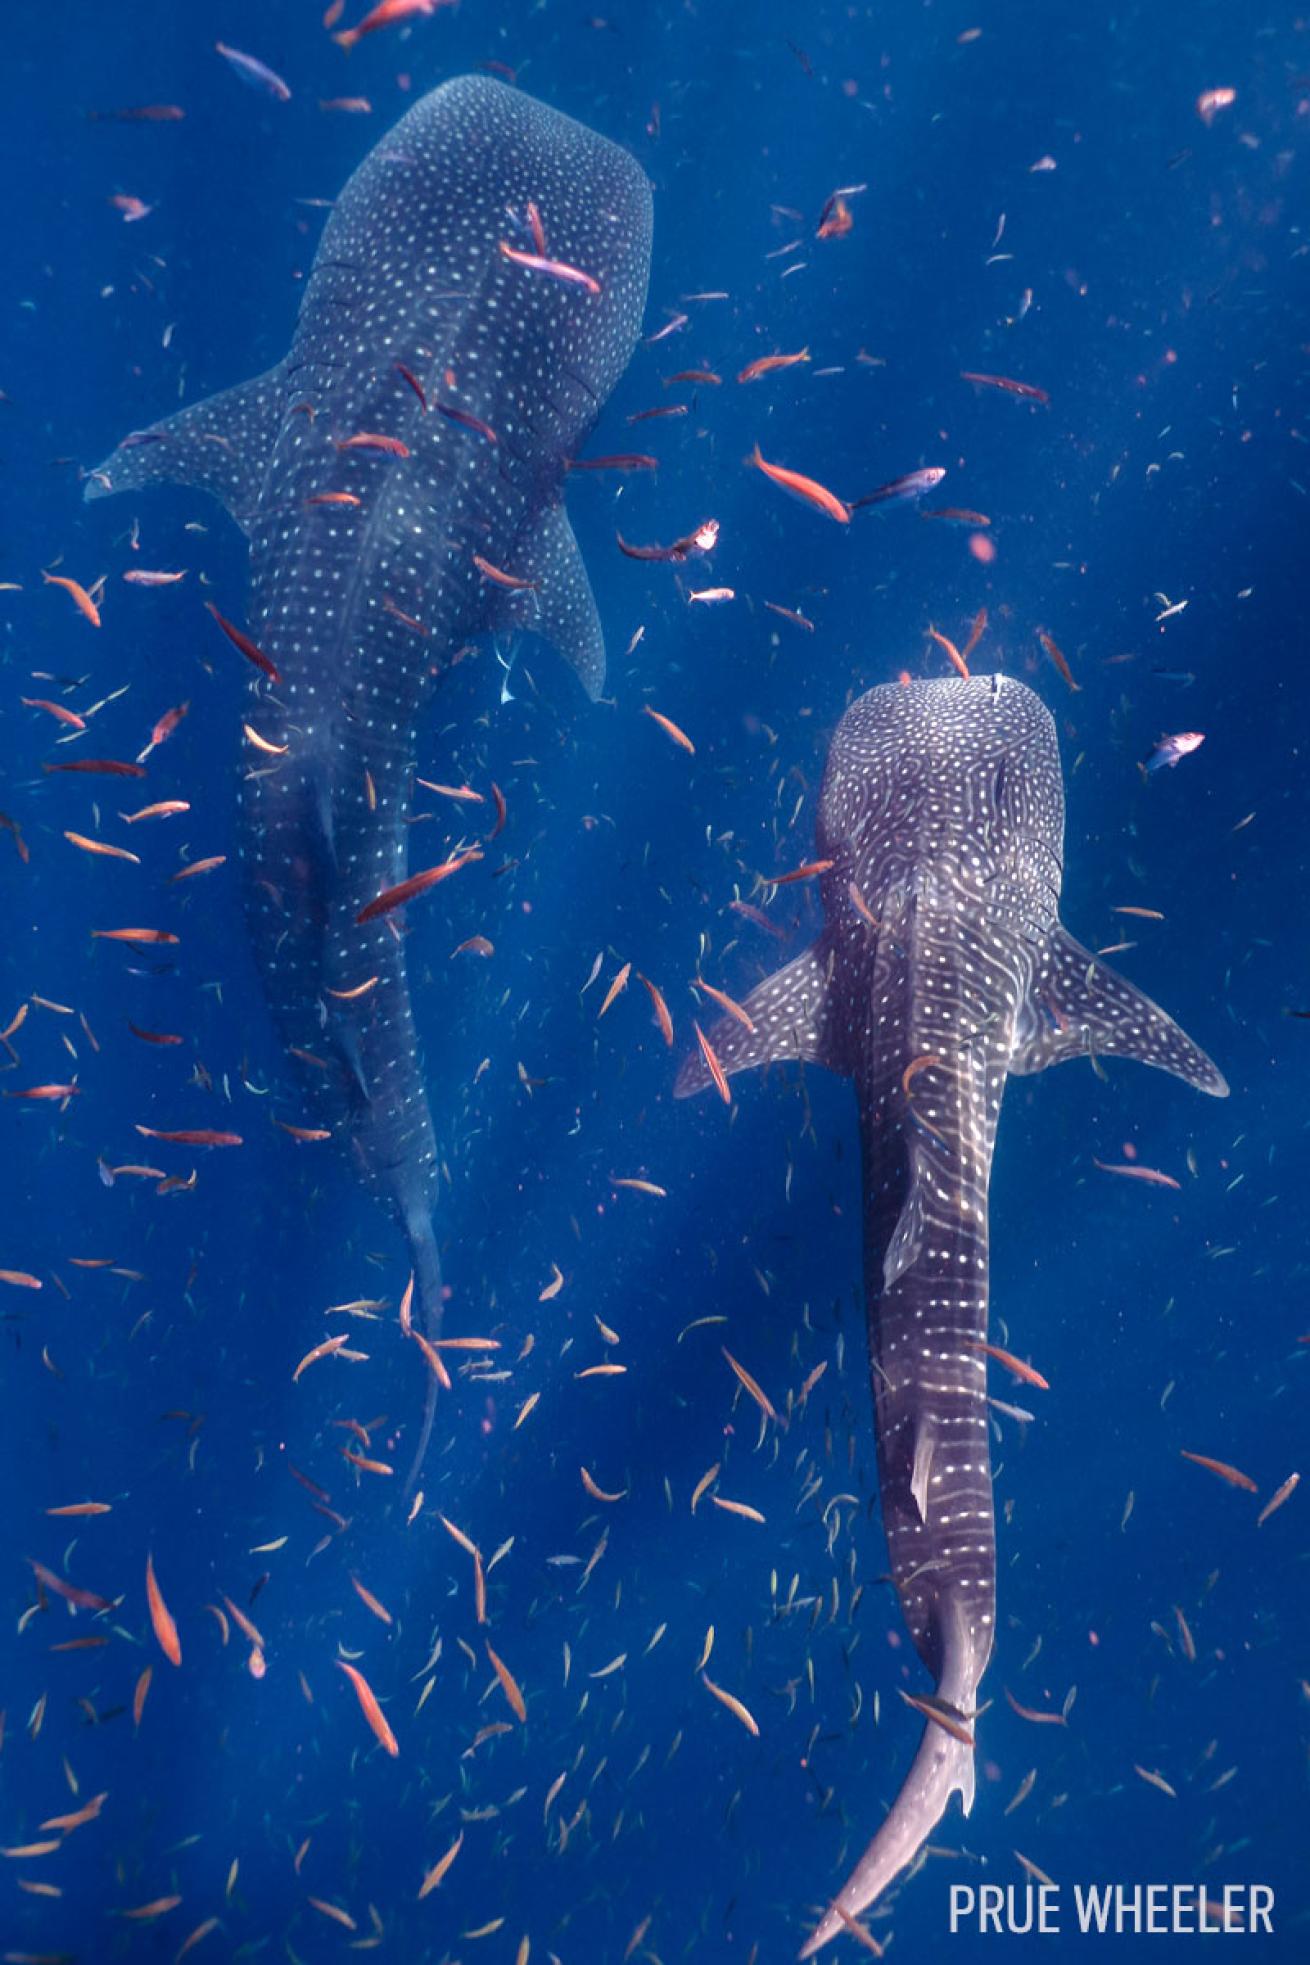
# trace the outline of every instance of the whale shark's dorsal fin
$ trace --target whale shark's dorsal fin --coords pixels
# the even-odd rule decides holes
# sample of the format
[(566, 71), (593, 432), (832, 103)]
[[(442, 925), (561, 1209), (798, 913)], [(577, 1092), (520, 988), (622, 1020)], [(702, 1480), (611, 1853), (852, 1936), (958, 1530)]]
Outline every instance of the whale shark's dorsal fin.
[(89, 501), (150, 485), (176, 483), (203, 489), (218, 499), (245, 533), (249, 534), (259, 500), (260, 490), (280, 426), (285, 395), (285, 363), (259, 376), (187, 407), (143, 430), (131, 433), (86, 482), (84, 496)]
[[(716, 1022), (711, 1033), (713, 1049), (726, 1074), (784, 1059), (814, 1062), (846, 1075), (850, 1070), (841, 1036), (831, 1017), (830, 949), (823, 936), (807, 950), (758, 985), (740, 1006), (754, 1028), (731, 1016)], [(710, 1083), (710, 1073), (699, 1051), (686, 1057), (675, 1085), (675, 1096), (688, 1097)]]
[(1202, 1091), (1219, 1098), (1228, 1095), (1228, 1083), (1206, 1053), (1149, 997), (1109, 969), (1058, 924), (1051, 929), (1033, 987), (1020, 1013), (1009, 1071), (1028, 1075), (1065, 1060), (1092, 1055), (1126, 1056), (1170, 1072)]
[(573, 669), (591, 701), (597, 700), (604, 685), (606, 668), (605, 646), (600, 618), (587, 572), (564, 506), (557, 504), (543, 509), (530, 529), (519, 538), (515, 553), (515, 570), (532, 583), (532, 591), (516, 590), (501, 594), (493, 618), (497, 629), (533, 635), (547, 641)]

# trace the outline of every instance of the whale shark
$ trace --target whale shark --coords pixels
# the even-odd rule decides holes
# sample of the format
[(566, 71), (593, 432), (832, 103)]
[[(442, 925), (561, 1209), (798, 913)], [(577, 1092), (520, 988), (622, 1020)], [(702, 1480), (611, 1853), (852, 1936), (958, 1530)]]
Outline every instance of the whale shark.
[[(334, 205), (309, 274), (289, 354), (267, 373), (131, 434), (85, 480), (91, 501), (165, 482), (200, 487), (217, 497), (250, 540), (248, 633), (218, 618), (252, 663), (239, 829), (247, 922), (267, 1001), (314, 1128), (329, 1130), (406, 1236), (428, 1335), (439, 1327), (443, 1286), (434, 1225), (439, 1159), (392, 891), (406, 881), (417, 742), (434, 688), (470, 635), (530, 632), (556, 646), (593, 699), (604, 683), (605, 649), (598, 612), (561, 497), (567, 467), (631, 356), (644, 310), (652, 234), (651, 188), (631, 154), (572, 119), (487, 76), (450, 79), (417, 102), (364, 159)], [(473, 846), (430, 873), (433, 881), (478, 853)], [(417, 1466), (431, 1426), (432, 1378)]]
[[(817, 1062), (855, 1081), (862, 1148), (864, 1278), (882, 1515), (901, 1612), (935, 1689), (916, 1701), (929, 1723), (889, 1815), (800, 1953), (807, 1958), (847, 1928), (915, 1857), (957, 1792), (966, 1815), (973, 1804), (976, 1695), (992, 1651), (996, 1602), (995, 1535), (986, 1396), (990, 1170), (1005, 1080), (1078, 1057), (1129, 1057), (1160, 1068), (1217, 1097), (1229, 1089), (1214, 1063), (1158, 1006), (1081, 946), (1059, 923), (1065, 804), (1055, 725), (1040, 699), (1021, 682), (999, 675), (875, 686), (841, 717), (824, 771), (817, 827), (824, 928), (813, 945), (750, 992), (742, 1005), (751, 1025), (726, 1017), (707, 1036), (724, 1074), (786, 1058)], [(705, 1057), (685, 1060), (675, 1090), (685, 1097), (711, 1082)]]

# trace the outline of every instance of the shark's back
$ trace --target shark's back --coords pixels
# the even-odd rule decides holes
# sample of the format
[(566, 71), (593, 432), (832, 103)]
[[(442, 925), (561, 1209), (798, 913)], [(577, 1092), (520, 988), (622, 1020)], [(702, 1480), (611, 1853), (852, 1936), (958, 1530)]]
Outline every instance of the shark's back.
[[(644, 304), (651, 234), (650, 185), (628, 152), (553, 108), (487, 77), (464, 76), (445, 83), (418, 102), (358, 168), (341, 194), (324, 233), (288, 361), (288, 381), (343, 422), (365, 429), (374, 406), (394, 404), (398, 361), (422, 379), (430, 396), (473, 411), (498, 435), (500, 481), (508, 488), (543, 471), (553, 474), (587, 428), (628, 361)], [(437, 416), (424, 429), (429, 466), (435, 469), (468, 452), (469, 431)], [(502, 247), (586, 273), (599, 291), (515, 263)]]
[[(857, 879), (866, 898), (935, 864), (955, 884), (955, 905), (973, 899), (1035, 911), (1043, 924), (1054, 916), (1059, 900), (1063, 850), (1064, 802), (1055, 726), (1047, 708), (1029, 688), (1008, 677), (977, 677), (879, 685), (853, 703), (836, 730), (826, 769), (819, 822), (819, 850), (835, 860), (828, 887), (845, 892), (849, 879)], [(828, 908), (829, 919), (851, 911)]]

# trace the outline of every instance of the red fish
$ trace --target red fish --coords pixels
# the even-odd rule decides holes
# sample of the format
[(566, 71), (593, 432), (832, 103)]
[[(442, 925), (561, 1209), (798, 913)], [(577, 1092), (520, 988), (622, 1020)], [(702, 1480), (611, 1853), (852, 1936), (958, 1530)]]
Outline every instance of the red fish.
[(453, 0), (381, 0), (355, 27), (338, 32), (333, 37), (340, 46), (349, 49), (365, 36), (418, 15), (430, 16), (442, 5), (453, 4)]
[(364, 925), (394, 910), (452, 875), (471, 862), (483, 858), (480, 848), (469, 848), (436, 866), (420, 871), (381, 893), (366, 905), (356, 916), (356, 925)]
[(603, 292), (600, 283), (591, 275), (579, 268), (539, 254), (529, 254), (513, 247), (503, 239), (498, 242), (501, 255), (514, 264), (546, 275), (562, 283), (580, 286), (595, 298)]
[(257, 646), (251, 638), (224, 617), (212, 602), (206, 601), (205, 605), (220, 628), (237, 649), (276, 684), (280, 684), (282, 679), (279, 672), (273, 663)]

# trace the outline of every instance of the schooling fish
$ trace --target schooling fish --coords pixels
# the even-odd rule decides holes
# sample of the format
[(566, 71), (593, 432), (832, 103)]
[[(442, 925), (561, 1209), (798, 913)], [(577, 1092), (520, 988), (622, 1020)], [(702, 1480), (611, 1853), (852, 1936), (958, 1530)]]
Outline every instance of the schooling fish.
[[(863, 1152), (865, 1285), (883, 1517), (902, 1614), (934, 1685), (935, 1713), (889, 1815), (801, 1953), (807, 1958), (845, 1929), (917, 1855), (957, 1791), (967, 1812), (974, 1798), (973, 1720), (995, 1633), (996, 1559), (987, 1398), (988, 1186), (1005, 1078), (1092, 1053), (1139, 1058), (1219, 1097), (1228, 1089), (1216, 1066), (1160, 1008), (1099, 962), (1059, 924), (1065, 806), (1054, 721), (1034, 693), (1015, 679), (977, 677), (881, 685), (857, 700), (839, 723), (823, 779), (817, 833), (825, 927), (814, 945), (757, 987), (743, 1003), (753, 1028), (727, 1017), (707, 1034), (722, 1074), (788, 1057), (821, 1063), (855, 1080)], [(675, 1089), (684, 1096), (714, 1082), (700, 1051), (685, 1060)]]
[[(290, 355), (268, 373), (129, 436), (86, 483), (89, 500), (170, 480), (214, 493), (250, 537), (250, 637), (272, 669), (252, 676), (262, 757), (243, 779), (240, 832), (249, 928), (269, 1005), (302, 1084), (296, 1110), (334, 1133), (364, 1183), (390, 1210), (408, 1238), (428, 1333), (439, 1328), (442, 1284), (433, 1225), (438, 1159), (406, 975), (404, 943), (369, 906), (404, 880), (416, 751), (437, 676), (471, 634), (504, 628), (531, 631), (556, 644), (593, 698), (604, 682), (604, 644), (596, 606), (562, 501), (565, 471), (630, 357), (644, 310), (651, 236), (651, 189), (630, 154), (567, 117), (494, 79), (473, 75), (449, 81), (418, 102), (358, 168), (333, 208), (305, 292)], [(531, 199), (542, 213), (554, 254), (593, 273), (597, 291), (538, 275), (502, 254), (506, 210)], [(481, 443), (396, 381), (402, 361), (432, 402), (453, 370), (465, 407), (500, 438)], [(523, 583), (507, 590), (483, 578), (477, 561), (514, 568)], [(361, 430), (395, 439), (383, 449), (349, 445)], [(312, 502), (342, 491), (358, 503)]]

